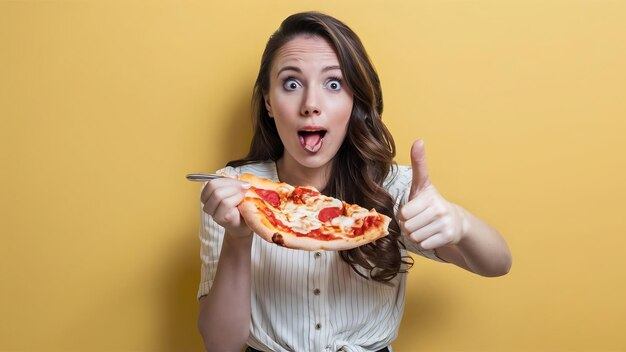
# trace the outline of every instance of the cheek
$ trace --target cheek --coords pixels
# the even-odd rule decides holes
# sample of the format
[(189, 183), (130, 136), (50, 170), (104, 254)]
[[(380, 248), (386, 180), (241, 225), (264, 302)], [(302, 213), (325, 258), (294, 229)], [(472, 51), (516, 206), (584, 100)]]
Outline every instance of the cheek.
[(275, 115), (283, 116), (287, 116), (292, 115), (294, 111), (298, 111), (298, 107), (297, 100), (292, 97), (290, 97), (280, 94), (275, 94), (272, 98), (272, 108)]
[(335, 109), (334, 115), (337, 116), (337, 121), (343, 124), (347, 124), (349, 120), (352, 110), (353, 104), (353, 100), (351, 96), (349, 96), (344, 98), (337, 102)]
[(348, 100), (336, 105), (331, 113), (332, 119), (332, 125), (336, 126), (335, 131), (339, 133), (335, 135), (341, 140), (345, 139), (346, 135), (352, 110), (352, 100)]
[(297, 110), (297, 106), (293, 103), (293, 99), (291, 99), (278, 95), (273, 96), (272, 105), (273, 119), (279, 134), (280, 138), (285, 142), (283, 139), (286, 135), (290, 134), (293, 128), (295, 122), (293, 121), (297, 120)]

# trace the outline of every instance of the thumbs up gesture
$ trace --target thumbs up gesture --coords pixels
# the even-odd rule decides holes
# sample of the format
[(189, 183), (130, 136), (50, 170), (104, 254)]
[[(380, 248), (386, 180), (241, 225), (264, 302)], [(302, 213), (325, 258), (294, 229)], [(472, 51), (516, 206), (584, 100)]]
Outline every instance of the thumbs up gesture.
[(410, 239), (425, 249), (433, 249), (458, 244), (464, 235), (464, 222), (463, 215), (459, 207), (443, 198), (432, 184), (429, 177), (423, 140), (418, 140), (412, 144), (411, 153), (411, 162), (413, 171), (411, 187), (408, 202), (398, 211), (398, 217), (402, 231), (408, 235)]

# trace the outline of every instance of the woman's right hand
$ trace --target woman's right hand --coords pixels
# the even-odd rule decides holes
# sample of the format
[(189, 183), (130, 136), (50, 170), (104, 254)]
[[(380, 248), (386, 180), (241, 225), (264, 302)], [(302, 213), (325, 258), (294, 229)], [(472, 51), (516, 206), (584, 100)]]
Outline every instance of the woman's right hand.
[(245, 193), (250, 186), (249, 184), (232, 178), (219, 178), (207, 182), (201, 194), (201, 201), (203, 205), (203, 211), (212, 216), (213, 220), (226, 229), (226, 233), (239, 238), (244, 238), (252, 235), (252, 231), (247, 225), (243, 219), (237, 207), (244, 198)]

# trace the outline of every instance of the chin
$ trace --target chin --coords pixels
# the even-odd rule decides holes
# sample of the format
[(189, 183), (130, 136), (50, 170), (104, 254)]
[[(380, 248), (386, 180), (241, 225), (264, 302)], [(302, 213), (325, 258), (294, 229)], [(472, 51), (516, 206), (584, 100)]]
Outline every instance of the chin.
[(302, 160), (296, 160), (299, 164), (306, 168), (311, 169), (317, 169), (329, 165), (332, 160), (332, 158), (305, 158)]
[(303, 155), (302, 153), (295, 158), (296, 163), (308, 169), (316, 169), (328, 166), (333, 160), (336, 153), (331, 155), (328, 153), (312, 154), (306, 155), (306, 151)]

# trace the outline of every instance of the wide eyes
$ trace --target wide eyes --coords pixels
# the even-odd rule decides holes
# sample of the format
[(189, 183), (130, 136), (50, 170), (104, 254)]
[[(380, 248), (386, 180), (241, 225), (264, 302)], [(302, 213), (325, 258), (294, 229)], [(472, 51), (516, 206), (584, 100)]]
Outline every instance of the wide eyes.
[[(292, 77), (289, 77), (284, 80), (283, 84), (283, 88), (287, 91), (294, 91), (304, 86), (296, 79)], [(338, 78), (330, 78), (324, 83), (323, 87), (328, 89), (332, 91), (337, 91), (341, 90), (342, 86), (342, 80)]]
[(332, 78), (334, 79), (330, 79), (326, 82), (325, 87), (331, 90), (336, 91), (340, 90), (341, 88), (341, 80), (337, 78)]
[(293, 91), (302, 86), (296, 79), (292, 78), (288, 78), (286, 79), (285, 80), (283, 86), (284, 89), (288, 91)]

